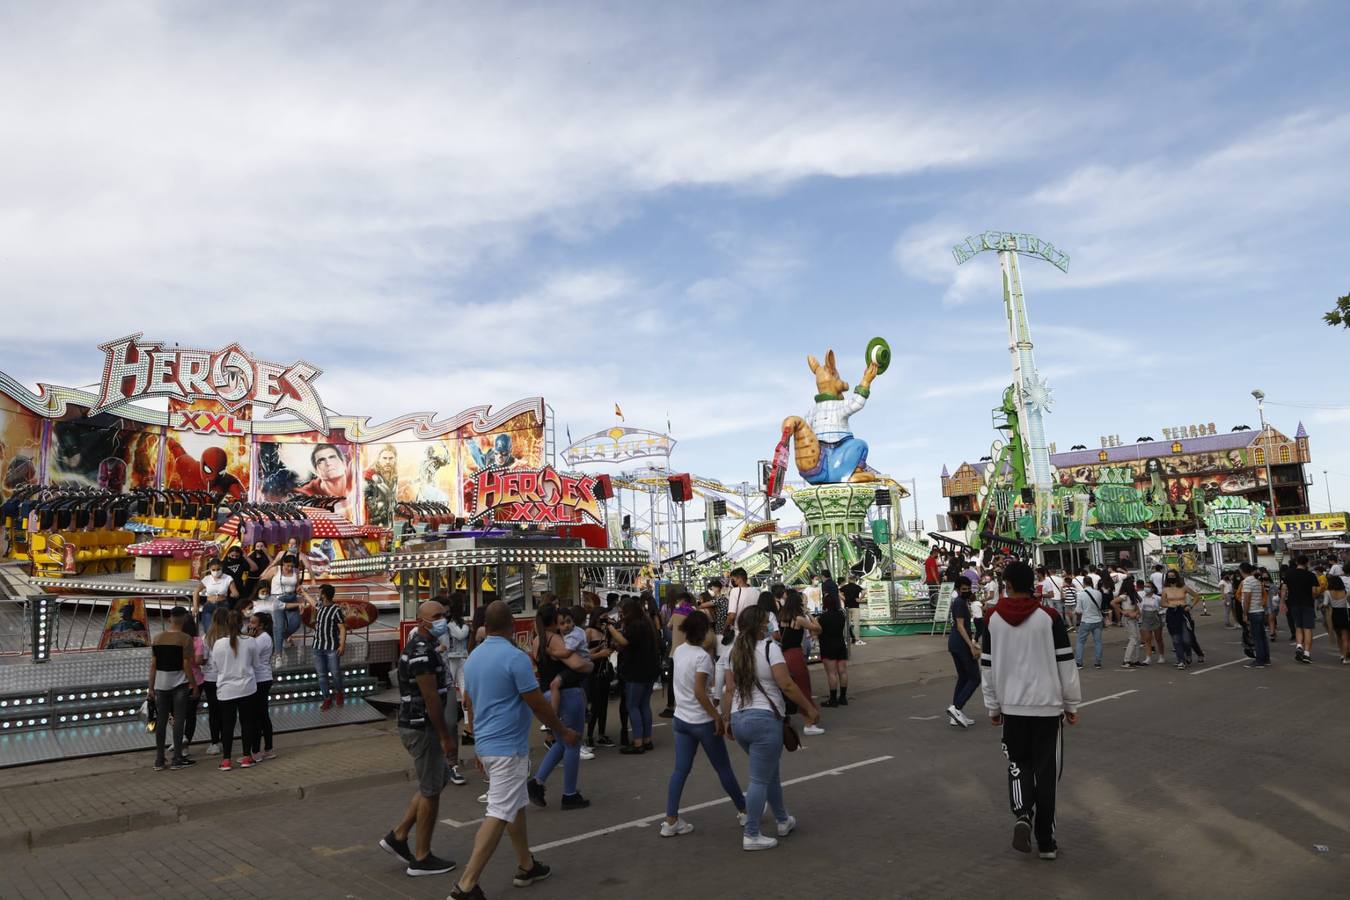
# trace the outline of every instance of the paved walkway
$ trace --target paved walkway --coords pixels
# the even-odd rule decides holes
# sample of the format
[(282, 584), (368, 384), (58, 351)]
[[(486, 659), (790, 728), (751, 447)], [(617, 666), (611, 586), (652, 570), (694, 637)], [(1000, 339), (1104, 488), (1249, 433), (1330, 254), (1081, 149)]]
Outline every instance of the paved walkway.
[[(219, 773), (201, 742), (193, 746), (200, 764), (188, 770), (155, 772), (150, 768), (154, 752), (131, 753), (0, 770), (0, 851), (58, 845), (93, 837), (143, 829), (251, 808), (406, 781), (412, 775), (409, 760), (390, 722), (277, 735), (278, 758), (248, 770)], [(856, 649), (859, 688), (948, 677), (949, 662), (943, 640), (936, 637), (877, 638)], [(823, 687), (825, 673), (814, 665), (812, 671)], [(617, 710), (611, 710), (610, 723), (617, 723)], [(465, 759), (472, 757), (472, 748), (464, 748)]]
[[(1061, 857), (1051, 864), (1011, 851), (1005, 764), (978, 698), (966, 710), (980, 721), (972, 730), (952, 728), (941, 715), (952, 691), (944, 641), (920, 637), (869, 641), (870, 663), (858, 665), (849, 708), (825, 711), (827, 733), (782, 760), (786, 799), (800, 827), (773, 852), (743, 854), (731, 809), (707, 764), (697, 762), (682, 801), (694, 834), (663, 841), (653, 823), (662, 810), (672, 756), (666, 727), (656, 730), (656, 753), (632, 758), (604, 752), (582, 766), (581, 789), (594, 803), (584, 811), (558, 809), (559, 775), (550, 780), (548, 809), (528, 809), (530, 842), (555, 877), (529, 889), (531, 896), (615, 900), (701, 897), (942, 898), (1341, 898), (1350, 882), (1350, 787), (1343, 778), (1350, 723), (1340, 712), (1350, 687), (1350, 668), (1336, 664), (1322, 637), (1316, 641), (1317, 665), (1297, 666), (1281, 644), (1271, 670), (1245, 671), (1234, 631), (1213, 616), (1199, 620), (1208, 663), (1185, 672), (1166, 666), (1126, 672), (1115, 666), (1124, 642), (1119, 629), (1108, 630), (1107, 668), (1085, 670), (1082, 721), (1067, 733), (1058, 820)], [(275, 768), (223, 775), (213, 772), (152, 773), (129, 758), (96, 761), (106, 768), (48, 782), (55, 806), (79, 805), (81, 788), (98, 793), (100, 804), (149, 784), (176, 784), (196, 800), (206, 791), (271, 785), (279, 797), (222, 798), (184, 820), (89, 840), (0, 853), (0, 898), (159, 897), (442, 898), (454, 877), (411, 879), (374, 844), (401, 812), (412, 789), (410, 783), (361, 785), (351, 776), (322, 780), (358, 758), (381, 758), (384, 776), (397, 781), (403, 754), (392, 736), (369, 726), (291, 738)], [(481, 811), (478, 780), (444, 794), (434, 849), (464, 864)], [(484, 875), (488, 897), (512, 896), (510, 852), (502, 850)], [(27, 805), (38, 801), (38, 768), (0, 778), (0, 795), (9, 801), (14, 778), (27, 774)], [(745, 783), (745, 754), (733, 748), (732, 763)]]

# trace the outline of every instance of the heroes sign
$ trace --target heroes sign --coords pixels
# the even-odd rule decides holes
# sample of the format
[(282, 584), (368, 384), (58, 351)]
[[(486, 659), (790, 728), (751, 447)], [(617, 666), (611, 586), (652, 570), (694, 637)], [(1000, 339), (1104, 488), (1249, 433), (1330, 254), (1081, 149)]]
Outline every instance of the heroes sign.
[(328, 431), (327, 413), (311, 382), (323, 371), (302, 360), (287, 366), (255, 359), (235, 343), (216, 351), (164, 347), (160, 342), (141, 342), (141, 332), (99, 346), (106, 354), (99, 399), (90, 416), (142, 397), (171, 397), (183, 400), (200, 399), (216, 400), (233, 413), (249, 402), (269, 407), (267, 418), (287, 411), (322, 433)]
[(587, 520), (600, 525), (599, 506), (594, 494), (595, 479), (590, 476), (578, 477), (559, 473), (549, 465), (541, 469), (488, 469), (477, 472), (466, 487), (471, 496), (469, 505), (475, 520), (491, 515), (496, 522), (513, 522), (543, 524), (566, 524)]

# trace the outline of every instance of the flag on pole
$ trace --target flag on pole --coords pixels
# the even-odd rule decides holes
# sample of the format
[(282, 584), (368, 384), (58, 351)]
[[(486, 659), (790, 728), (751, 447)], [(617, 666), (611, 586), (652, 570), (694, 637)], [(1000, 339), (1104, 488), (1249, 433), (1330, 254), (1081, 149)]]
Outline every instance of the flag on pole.
[(615, 414), (621, 421), (625, 421), (624, 416), (620, 407), (616, 401), (614, 409)]

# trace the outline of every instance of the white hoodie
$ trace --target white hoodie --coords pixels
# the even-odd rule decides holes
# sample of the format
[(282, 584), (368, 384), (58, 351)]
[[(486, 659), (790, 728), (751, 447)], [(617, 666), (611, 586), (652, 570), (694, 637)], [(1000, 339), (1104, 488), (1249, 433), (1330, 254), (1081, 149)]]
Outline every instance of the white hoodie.
[(1064, 622), (1055, 610), (1041, 606), (1031, 597), (1003, 597), (987, 619), (982, 641), (982, 691), (984, 703), (989, 713), (1019, 716), (1058, 716), (1065, 712), (1076, 712), (1081, 699), (1081, 690), (1073, 651)]

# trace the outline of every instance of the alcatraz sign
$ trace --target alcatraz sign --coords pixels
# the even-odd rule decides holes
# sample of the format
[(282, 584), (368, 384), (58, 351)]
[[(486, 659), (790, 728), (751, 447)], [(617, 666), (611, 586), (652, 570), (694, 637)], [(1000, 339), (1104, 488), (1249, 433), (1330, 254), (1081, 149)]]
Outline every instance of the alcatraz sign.
[(170, 397), (183, 400), (202, 399), (216, 400), (233, 413), (249, 402), (268, 407), (266, 418), (287, 412), (321, 432), (328, 432), (327, 413), (311, 382), (323, 371), (302, 359), (288, 366), (254, 359), (235, 342), (217, 351), (165, 347), (161, 342), (141, 342), (141, 332), (99, 346), (106, 356), (98, 404), (89, 413), (93, 415), (139, 398)]
[(595, 479), (590, 476), (575, 476), (559, 473), (549, 465), (541, 469), (488, 469), (477, 472), (466, 487), (473, 521), (481, 520), (490, 514), (496, 523), (567, 524), (587, 520), (600, 525), (599, 506), (594, 494)]

